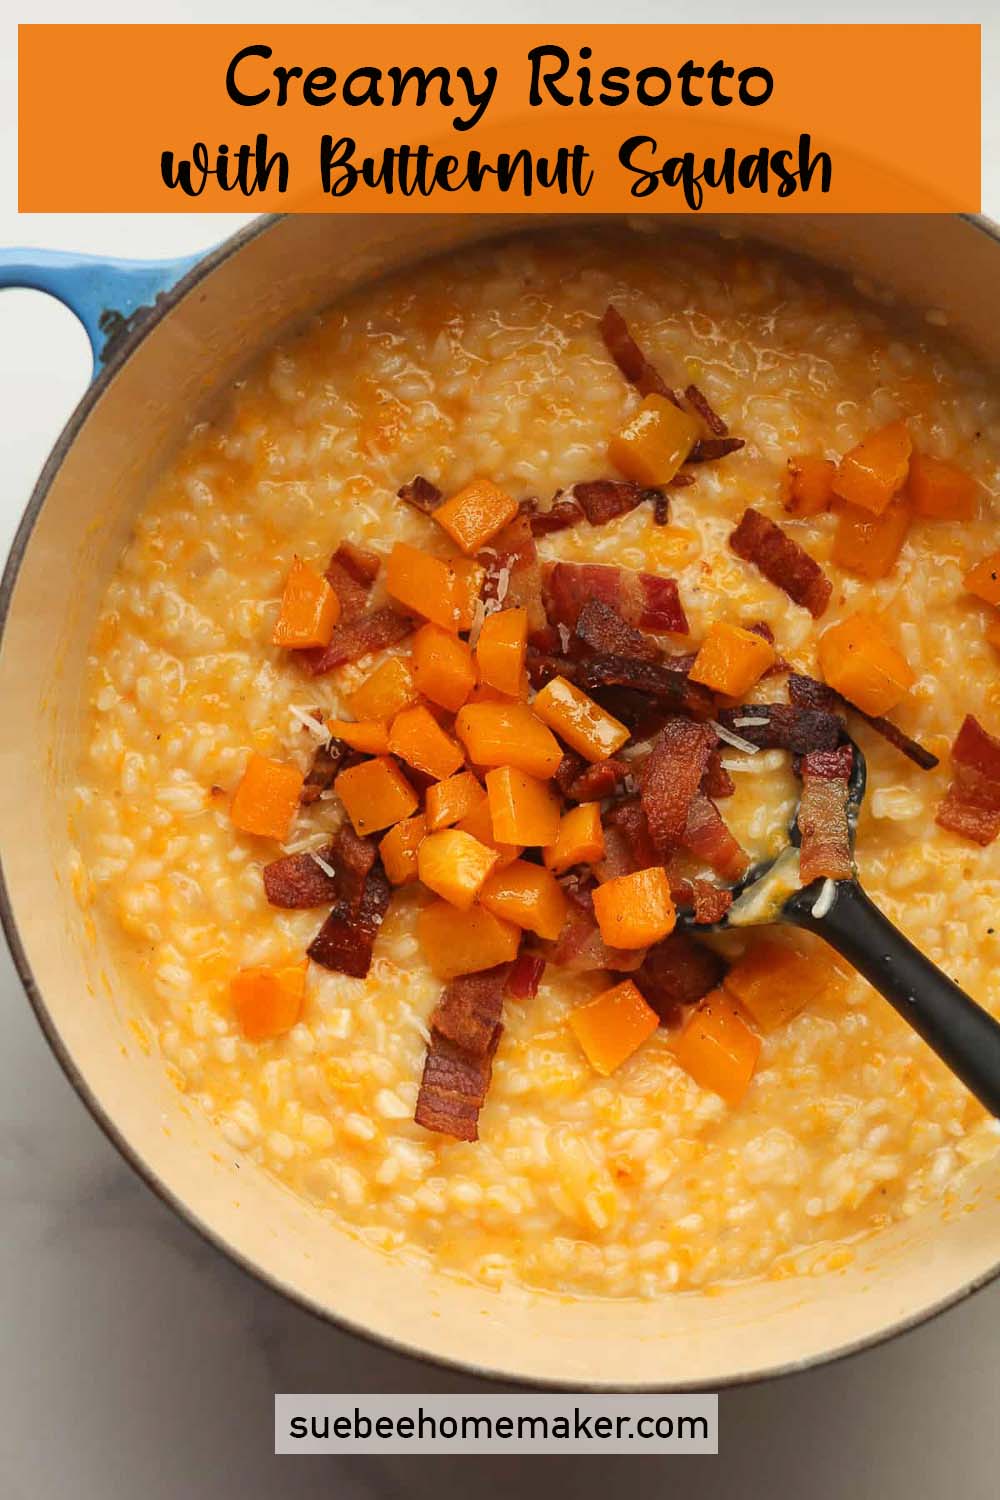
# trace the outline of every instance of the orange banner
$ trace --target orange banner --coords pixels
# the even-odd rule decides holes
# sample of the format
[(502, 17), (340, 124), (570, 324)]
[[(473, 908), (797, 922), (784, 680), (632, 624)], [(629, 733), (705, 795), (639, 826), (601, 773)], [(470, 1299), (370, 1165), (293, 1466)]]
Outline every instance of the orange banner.
[(19, 206), (22, 212), (193, 211), (548, 211), (932, 212), (977, 210), (980, 198), (980, 28), (972, 25), (400, 25), (25, 25), (19, 29)]

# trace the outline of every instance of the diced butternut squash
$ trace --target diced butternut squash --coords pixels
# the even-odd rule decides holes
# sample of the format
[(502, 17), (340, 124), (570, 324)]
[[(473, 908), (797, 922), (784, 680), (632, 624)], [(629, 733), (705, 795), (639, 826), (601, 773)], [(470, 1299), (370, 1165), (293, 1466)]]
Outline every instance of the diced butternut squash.
[(414, 680), (420, 692), (432, 702), (455, 713), (466, 701), (475, 682), (476, 674), (471, 650), (464, 640), (437, 625), (427, 624), (415, 633), (412, 645), (412, 663)]
[(718, 693), (733, 697), (742, 697), (776, 661), (775, 647), (765, 638), (742, 627), (721, 621), (712, 622), (690, 670), (690, 680), (703, 684)]
[(848, 617), (825, 632), (819, 641), (818, 652), (821, 671), (826, 682), (864, 712), (876, 716), (885, 715), (900, 702), (915, 681), (915, 676), (905, 659), (888, 637), (882, 621), (872, 613), (862, 611)]
[(520, 856), (523, 851), (523, 845), (504, 843), (494, 837), (488, 798), (484, 793), (482, 800), (466, 815), (462, 818), (457, 826), (497, 852), (499, 856), (496, 869), (501, 869)]
[(599, 802), (578, 804), (563, 815), (555, 842), (544, 849), (543, 857), (545, 865), (558, 874), (576, 865), (593, 865), (604, 857), (605, 847)]
[(296, 556), (293, 560), (285, 585), (279, 615), (274, 628), (273, 642), (276, 646), (292, 649), (303, 649), (327, 646), (342, 611), (340, 601), (326, 578), (313, 567)]
[(518, 503), (487, 478), (475, 478), (459, 492), (435, 508), (432, 515), (467, 556), (477, 552), (511, 521), (518, 512)]
[(907, 494), (917, 515), (927, 519), (948, 520), (970, 520), (975, 514), (979, 487), (973, 477), (956, 464), (915, 452), (911, 458), (907, 488)]
[(483, 568), (462, 558), (447, 562), (431, 554), (403, 543), (396, 543), (386, 562), (385, 575), (387, 592), (409, 610), (453, 633), (470, 628), (483, 575)]
[(895, 565), (911, 523), (911, 509), (906, 497), (893, 500), (879, 516), (845, 502), (837, 505), (838, 519), (831, 552), (832, 561), (847, 571), (872, 580), (887, 576)]
[(275, 1038), (288, 1032), (299, 1021), (305, 992), (306, 962), (280, 967), (255, 966), (240, 970), (233, 978), (230, 985), (232, 1003), (242, 1034), (247, 1040), (258, 1042)]
[(632, 481), (645, 486), (660, 486), (668, 484), (687, 458), (701, 431), (698, 419), (689, 412), (681, 410), (666, 397), (656, 394), (647, 395), (632, 419), (609, 441), (608, 454), (609, 461)]
[(425, 796), (425, 806), (428, 831), (433, 832), (456, 825), (487, 797), (484, 789), (472, 772), (464, 771), (429, 786)]
[(560, 805), (557, 795), (548, 783), (533, 777), (515, 767), (505, 766), (487, 772), (485, 779), (493, 836), (502, 843), (526, 846), (544, 846), (554, 843), (558, 835), (560, 816)]
[(508, 765), (522, 770), (539, 779), (546, 779), (555, 773), (563, 754), (558, 742), (547, 726), (524, 703), (488, 703), (466, 704), (459, 712), (454, 726), (472, 764), (487, 768)]
[(731, 1107), (738, 1105), (746, 1093), (756, 1067), (761, 1045), (759, 1037), (750, 1029), (725, 991), (717, 989), (704, 997), (695, 1008), (683, 1028), (671, 1041), (671, 1049), (680, 1066), (702, 1087), (719, 1095)]
[(515, 699), (521, 695), (526, 655), (527, 629), (527, 609), (518, 607), (496, 611), (485, 618), (476, 647), (476, 657), (481, 683)]
[(966, 590), (982, 600), (994, 606), (1000, 605), (1000, 550), (985, 558), (968, 573), (963, 581)]
[(784, 508), (790, 514), (800, 519), (823, 513), (829, 506), (833, 497), (833, 482), (837, 466), (832, 461), (815, 456), (790, 457), (787, 466)]
[(387, 877), (393, 885), (400, 886), (418, 880), (418, 849), (427, 831), (427, 823), (424, 816), (418, 814), (394, 825), (382, 839), (379, 845), (380, 856)]
[(418, 934), (422, 950), (429, 966), (438, 978), (446, 981), (464, 974), (482, 971), (513, 960), (517, 955), (521, 937), (520, 929), (476, 905), (462, 912), (447, 901), (438, 900), (422, 909), (417, 920)]
[(588, 1060), (597, 1073), (607, 1077), (630, 1057), (653, 1033), (659, 1025), (658, 1015), (648, 1004), (633, 981), (625, 980), (575, 1008), (569, 1015), (568, 1023)]
[(555, 732), (567, 744), (590, 762), (595, 763), (608, 758), (628, 740), (631, 731), (581, 690), (562, 676), (555, 676), (537, 693), (531, 705), (532, 712)]
[(836, 494), (851, 504), (880, 515), (902, 488), (908, 476), (912, 447), (910, 435), (904, 422), (896, 421), (869, 434), (842, 458), (836, 470), (833, 487)]
[(492, 872), (482, 887), (479, 898), (481, 905), (496, 916), (513, 923), (520, 928), (530, 930), (543, 939), (553, 941), (558, 938), (565, 924), (568, 912), (567, 898), (551, 871), (529, 861), (517, 860), (500, 870)]
[(389, 727), (386, 720), (345, 721), (332, 719), (327, 721), (327, 727), (333, 737), (342, 741), (354, 749), (364, 753), (375, 755), (386, 755), (389, 751), (388, 735)]
[(399, 713), (391, 726), (389, 736), (389, 749), (396, 755), (420, 771), (441, 781), (455, 774), (464, 762), (460, 746), (443, 730), (429, 710), (423, 704)]
[(411, 816), (417, 809), (419, 800), (413, 788), (393, 760), (387, 757), (379, 757), (341, 771), (334, 782), (335, 790), (343, 803), (356, 833), (360, 836), (373, 834)]
[(422, 883), (453, 906), (465, 911), (472, 905), (497, 862), (497, 853), (470, 835), (454, 828), (428, 834), (418, 848), (418, 873)]
[(242, 778), (233, 797), (230, 812), (232, 823), (243, 832), (282, 841), (286, 838), (297, 811), (304, 778), (296, 766), (264, 757), (253, 751), (249, 758)]
[(351, 714), (358, 720), (390, 720), (406, 707), (416, 701), (417, 691), (409, 665), (403, 657), (393, 655), (380, 664), (347, 699)]
[(656, 866), (612, 879), (598, 886), (593, 893), (594, 913), (597, 919), (603, 941), (607, 946), (622, 949), (640, 949), (660, 941), (672, 931), (676, 922), (676, 913), (666, 872), (662, 867)]
[(833, 971), (818, 958), (805, 956), (785, 944), (763, 939), (755, 942), (744, 956), (735, 963), (724, 978), (724, 987), (736, 1000), (761, 1032), (769, 1033), (779, 1028), (798, 1015), (811, 1000), (829, 987)]

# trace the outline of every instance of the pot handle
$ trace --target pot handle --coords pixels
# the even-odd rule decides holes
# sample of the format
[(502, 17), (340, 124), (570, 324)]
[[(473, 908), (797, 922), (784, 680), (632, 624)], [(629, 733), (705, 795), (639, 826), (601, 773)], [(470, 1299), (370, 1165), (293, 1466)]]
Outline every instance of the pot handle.
[(34, 289), (56, 297), (77, 316), (87, 335), (93, 353), (95, 377), (119, 342), (144, 321), (159, 297), (166, 293), (202, 258), (202, 254), (161, 261), (125, 260), (42, 249), (0, 249), (0, 288)]

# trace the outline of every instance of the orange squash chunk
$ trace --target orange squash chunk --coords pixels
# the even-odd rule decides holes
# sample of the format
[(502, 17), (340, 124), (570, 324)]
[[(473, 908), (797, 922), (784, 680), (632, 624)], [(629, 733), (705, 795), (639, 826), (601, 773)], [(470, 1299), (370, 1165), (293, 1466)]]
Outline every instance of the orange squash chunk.
[(517, 955), (521, 937), (520, 929), (476, 905), (462, 912), (445, 900), (438, 900), (423, 908), (417, 918), (418, 936), (426, 961), (437, 977), (446, 981), (464, 974), (482, 971), (513, 960)]
[(677, 408), (668, 398), (654, 393), (645, 397), (637, 412), (621, 431), (610, 440), (607, 451), (610, 462), (628, 478), (643, 486), (663, 486), (673, 479), (699, 437), (701, 430), (698, 419), (690, 413)]
[(393, 885), (399, 886), (413, 882), (418, 878), (418, 850), (428, 828), (424, 815), (416, 815), (394, 825), (379, 843), (379, 852), (386, 875)]
[(531, 705), (532, 712), (560, 736), (563, 741), (592, 763), (607, 759), (628, 740), (631, 731), (581, 690), (561, 676), (556, 676), (537, 693)]
[(476, 601), (483, 576), (483, 569), (476, 564), (460, 559), (448, 562), (405, 543), (396, 543), (386, 562), (385, 579), (388, 593), (411, 611), (453, 633), (470, 628), (474, 617)]
[(306, 967), (304, 963), (279, 967), (256, 966), (242, 969), (232, 978), (230, 988), (232, 1004), (242, 1033), (247, 1040), (258, 1042), (271, 1039), (287, 1033), (297, 1022), (300, 1016), (305, 992)]
[(760, 1031), (769, 1033), (781, 1027), (801, 1012), (810, 1000), (829, 986), (831, 970), (815, 957), (808, 957), (781, 943), (764, 939), (756, 942), (725, 976), (724, 987), (738, 1002)]
[(476, 659), (482, 684), (510, 697), (520, 697), (526, 657), (527, 629), (527, 609), (519, 607), (494, 612), (485, 618), (476, 647)]
[(975, 515), (979, 487), (972, 476), (955, 464), (915, 452), (911, 457), (907, 493), (917, 515), (928, 519), (949, 520), (969, 520)]
[(481, 801), (467, 814), (461, 819), (457, 826), (497, 852), (498, 858), (496, 869), (500, 869), (509, 864), (523, 852), (523, 845), (504, 843), (494, 837), (488, 798), (484, 793)]
[(302, 649), (328, 646), (341, 612), (340, 601), (326, 578), (313, 567), (295, 556), (285, 584), (280, 611), (273, 633), (273, 642), (276, 646), (291, 649)]
[(426, 624), (413, 637), (412, 652), (413, 676), (419, 691), (434, 703), (455, 713), (465, 702), (475, 682), (476, 674), (471, 650), (467, 644), (457, 636), (433, 624)]
[(419, 800), (414, 790), (393, 760), (387, 757), (379, 757), (340, 772), (334, 783), (335, 791), (343, 803), (356, 833), (360, 836), (370, 835), (409, 817), (417, 810)]
[(426, 835), (418, 849), (418, 871), (420, 880), (429, 889), (455, 907), (465, 910), (471, 907), (497, 861), (497, 853), (469, 835), (457, 829), (448, 829)]
[(374, 755), (386, 755), (389, 751), (388, 732), (388, 723), (384, 720), (346, 721), (332, 719), (327, 721), (327, 727), (332, 735), (358, 751)]
[(410, 668), (405, 659), (394, 655), (381, 663), (347, 699), (350, 710), (356, 720), (389, 720), (417, 699), (417, 691)]
[(482, 887), (479, 897), (481, 905), (496, 916), (535, 933), (542, 939), (556, 941), (565, 925), (568, 912), (567, 898), (551, 871), (528, 861), (516, 860), (501, 870), (492, 872)]
[(486, 703), (466, 704), (459, 712), (455, 724), (456, 732), (473, 764), (488, 768), (506, 765), (520, 769), (541, 780), (553, 775), (561, 760), (563, 752), (551, 731), (524, 703)]
[(900, 702), (915, 681), (915, 676), (905, 659), (888, 638), (881, 620), (876, 615), (862, 611), (848, 617), (825, 632), (817, 645), (820, 666), (825, 681), (864, 712), (874, 716), (885, 715)]
[(441, 727), (426, 706), (420, 705), (400, 713), (392, 723), (389, 734), (389, 749), (418, 770), (439, 780), (449, 777), (460, 769), (464, 758), (460, 747)]
[(872, 580), (887, 576), (897, 561), (911, 523), (911, 508), (905, 497), (893, 500), (880, 516), (846, 503), (838, 505), (838, 519), (831, 552), (832, 561), (847, 571)]
[(560, 873), (576, 865), (593, 865), (604, 857), (605, 847), (599, 802), (578, 804), (563, 815), (555, 842), (544, 848), (543, 858), (545, 865), (555, 873)]
[(813, 516), (824, 512), (829, 506), (833, 497), (833, 482), (837, 466), (831, 461), (815, 456), (800, 456), (788, 459), (784, 508), (791, 515), (800, 518)]
[(985, 558), (968, 573), (964, 580), (964, 586), (967, 591), (991, 605), (1000, 605), (1000, 550)]
[(731, 1107), (738, 1105), (744, 1096), (755, 1071), (761, 1045), (760, 1039), (746, 1024), (733, 1002), (721, 988), (704, 997), (695, 1008), (686, 1024), (670, 1043), (673, 1054), (680, 1065), (700, 1086), (717, 1094)]
[(425, 806), (428, 830), (434, 832), (458, 823), (486, 798), (484, 790), (477, 778), (470, 772), (464, 771), (428, 787), (425, 796)]
[(475, 478), (458, 493), (435, 508), (433, 516), (466, 555), (472, 555), (489, 542), (518, 513), (518, 503), (487, 478)]
[(282, 841), (286, 838), (298, 808), (304, 777), (295, 765), (266, 758), (253, 751), (249, 758), (242, 778), (233, 797), (230, 812), (232, 823), (243, 832)]
[(842, 458), (837, 468), (833, 486), (835, 493), (848, 503), (880, 515), (906, 482), (912, 450), (912, 442), (905, 422), (897, 421), (867, 435), (859, 444)]
[(505, 766), (487, 772), (485, 779), (493, 836), (502, 843), (526, 846), (543, 846), (556, 842), (560, 820), (560, 804), (557, 796), (548, 784), (512, 766)]
[(610, 880), (597, 887), (593, 893), (594, 911), (604, 943), (609, 947), (631, 950), (646, 947), (661, 940), (673, 930), (677, 918), (666, 870), (656, 866)]
[(777, 654), (773, 645), (761, 636), (739, 626), (719, 621), (711, 625), (690, 670), (691, 680), (705, 685), (714, 691), (732, 697), (742, 697), (775, 662)]
[(632, 981), (625, 980), (574, 1009), (569, 1015), (568, 1023), (592, 1067), (603, 1076), (609, 1076), (650, 1037), (659, 1025), (659, 1018)]

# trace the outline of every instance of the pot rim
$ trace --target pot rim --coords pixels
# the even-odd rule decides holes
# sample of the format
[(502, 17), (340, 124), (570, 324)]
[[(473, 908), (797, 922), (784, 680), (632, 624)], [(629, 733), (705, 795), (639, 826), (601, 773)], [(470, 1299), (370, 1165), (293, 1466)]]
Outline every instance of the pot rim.
[[(539, 1390), (646, 1394), (727, 1390), (793, 1375), (846, 1360), (904, 1335), (936, 1319), (1000, 1277), (1000, 1251), (991, 1269), (957, 1287), (939, 1300), (883, 1328), (840, 1347), (761, 1370), (738, 1372), (708, 1382), (615, 1384), (514, 1375), (464, 1358), (430, 1354), (418, 1345), (374, 1330), (325, 1306), (242, 1252), (181, 1199), (142, 1157), (92, 1091), (51, 1016), (20, 937), (0, 851), (0, 919), (14, 965), (43, 1034), (62, 1071), (108, 1141), (143, 1182), (206, 1243), (251, 1278), (323, 1322), (351, 1336), (431, 1368), (456, 1371), (490, 1383)], [(3, 641), (16, 584), (34, 529), (54, 479), (84, 423), (120, 368), (169, 312), (210, 273), (286, 216), (272, 213), (253, 220), (200, 258), (122, 339), (74, 408), (44, 463), (12, 541), (0, 584), (0, 647)], [(1000, 245), (1000, 224), (980, 213), (954, 215)]]

